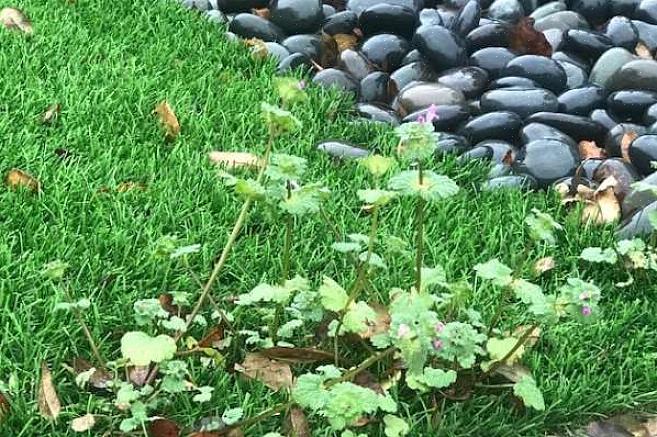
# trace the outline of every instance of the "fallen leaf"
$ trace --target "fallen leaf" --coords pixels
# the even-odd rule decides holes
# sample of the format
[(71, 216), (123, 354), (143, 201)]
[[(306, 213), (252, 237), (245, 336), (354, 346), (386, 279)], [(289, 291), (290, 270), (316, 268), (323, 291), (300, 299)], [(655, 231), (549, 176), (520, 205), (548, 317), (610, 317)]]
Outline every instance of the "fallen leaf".
[(553, 269), (555, 266), (555, 261), (553, 257), (545, 257), (540, 259), (535, 263), (534, 268), (536, 275), (540, 275), (548, 271)]
[(85, 432), (91, 429), (95, 426), (96, 421), (95, 420), (95, 416), (91, 414), (86, 414), (86, 415), (76, 418), (72, 420), (70, 425), (72, 430), (76, 432)]
[(585, 431), (587, 436), (592, 437), (653, 437), (657, 435), (657, 429), (654, 415), (646, 418), (639, 415), (627, 414), (614, 416), (604, 420), (595, 421), (589, 424)]
[[(540, 327), (535, 327), (532, 331), (530, 335), (527, 339), (523, 345), (527, 348), (533, 347), (538, 341), (542, 332)], [(521, 325), (516, 327), (510, 335), (515, 338), (521, 338), (530, 327), (529, 325)]]
[(155, 108), (153, 112), (157, 115), (159, 119), (164, 126), (166, 131), (166, 138), (170, 140), (174, 140), (179, 134), (181, 129), (178, 119), (175, 113), (167, 101), (161, 101)]
[(367, 388), (379, 394), (384, 394), (384, 391), (379, 381), (378, 377), (371, 372), (366, 370), (357, 374), (354, 378), (353, 381), (354, 384)]
[(49, 106), (46, 110), (41, 117), (41, 122), (44, 124), (50, 124), (54, 123), (57, 119), (61, 110), (61, 105), (58, 103)]
[[(339, 49), (338, 41), (335, 37), (322, 32), (320, 40), (320, 57), (318, 66), (320, 70), (323, 68), (327, 68), (335, 65), (337, 61), (340, 50)], [(343, 44), (349, 44), (344, 39)], [(316, 64), (313, 60), (313, 64), (316, 65)]]
[(272, 360), (258, 353), (248, 353), (245, 358), (244, 362), (240, 364), (235, 364), (235, 370), (248, 378), (258, 380), (273, 390), (277, 391), (283, 388), (291, 388), (293, 378), (291, 370), (289, 365), (278, 361)]
[(629, 156), (629, 149), (632, 142), (638, 137), (638, 133), (634, 131), (630, 131), (625, 133), (621, 139), (621, 151), (623, 160), (628, 163), (632, 163)]
[(146, 185), (142, 183), (138, 182), (129, 181), (125, 181), (120, 183), (119, 183), (116, 189), (117, 192), (122, 193), (123, 193), (135, 190), (144, 191), (146, 190)]
[(370, 307), (375, 311), (376, 317), (373, 323), (368, 324), (368, 329), (364, 332), (359, 334), (361, 338), (368, 339), (374, 336), (388, 331), (391, 321), (391, 317), (389, 313), (387, 308), (383, 305), (376, 303), (369, 303)]
[(310, 437), (311, 433), (307, 419), (302, 409), (297, 407), (292, 407), (289, 412), (286, 425), (287, 430), (286, 434), (290, 437)]
[(40, 413), (47, 419), (55, 420), (61, 412), (61, 404), (54, 386), (51, 373), (46, 363), (41, 363), (41, 379), (39, 384), (38, 397), (38, 404)]
[(144, 386), (148, 377), (150, 373), (150, 366), (131, 366), (128, 371), (128, 378), (135, 386), (140, 387)]
[(524, 17), (509, 31), (509, 42), (511, 50), (519, 54), (532, 54), (550, 57), (552, 54), (552, 47), (543, 33), (538, 31), (534, 28), (534, 20), (529, 17)]
[(509, 381), (514, 383), (519, 382), (522, 378), (527, 376), (531, 376), (530, 370), (524, 366), (518, 363), (513, 365), (501, 364), (495, 371), (495, 372)]
[(178, 437), (180, 434), (180, 428), (176, 423), (171, 420), (164, 418), (158, 418), (150, 423), (148, 429), (148, 433), (149, 437)]
[(12, 189), (25, 188), (33, 192), (40, 192), (41, 190), (40, 182), (34, 177), (28, 173), (22, 170), (14, 168), (9, 171), (6, 176), (5, 181), (6, 185)]
[(173, 296), (169, 293), (162, 293), (158, 299), (161, 307), (171, 315), (178, 315), (180, 311), (179, 306), (173, 304)]
[(352, 49), (357, 46), (358, 42), (358, 38), (352, 34), (334, 34), (333, 37), (337, 45), (338, 52), (342, 52), (348, 49)]
[(645, 59), (651, 59), (652, 61), (653, 57), (652, 54), (650, 50), (643, 42), (639, 41), (636, 46), (635, 48), (635, 52), (638, 57)]
[[(107, 370), (96, 368), (89, 380), (89, 384), (93, 387), (100, 390), (109, 390), (109, 384), (112, 380), (112, 376)], [(75, 374), (78, 375), (91, 369), (94, 368), (88, 361), (83, 358), (78, 357), (73, 359), (72, 363)]]
[(515, 160), (515, 155), (513, 150), (509, 149), (505, 154), (502, 160), (502, 164), (506, 165), (507, 166), (512, 166)]
[(333, 360), (334, 358), (333, 354), (316, 348), (298, 348), (276, 347), (261, 350), (259, 353), (268, 358), (289, 363), (304, 363), (329, 362)]
[(252, 39), (247, 39), (243, 41), (246, 46), (250, 48), (252, 57), (259, 59), (265, 59), (269, 54), (269, 50), (267, 46), (263, 40), (256, 38), (250, 38)]
[(253, 9), (252, 8), (251, 13), (267, 20), (269, 20), (271, 15), (270, 9), (266, 8), (260, 8), (258, 9)]
[(223, 349), (224, 345), (223, 341), (225, 337), (225, 331), (223, 326), (214, 326), (211, 330), (205, 337), (198, 342), (198, 348), (208, 348)]
[(253, 154), (248, 152), (227, 152), (213, 151), (208, 153), (208, 156), (211, 162), (218, 165), (235, 168), (236, 167), (258, 167), (262, 165), (262, 160)]
[(8, 413), (9, 413), (11, 406), (7, 396), (2, 392), (0, 390), (0, 422), (1, 424), (3, 420)]
[(581, 160), (590, 159), (597, 159), (606, 158), (607, 156), (605, 149), (598, 147), (594, 141), (581, 140), (578, 145), (580, 157)]
[(12, 30), (17, 29), (27, 34), (33, 34), (33, 28), (31, 23), (24, 13), (18, 9), (9, 7), (4, 7), (0, 12), (0, 23), (6, 28)]
[[(619, 201), (614, 192), (614, 186), (602, 189), (605, 182), (594, 192), (593, 199), (587, 202), (582, 212), (582, 221), (585, 223), (593, 222), (599, 224), (604, 224), (616, 222), (621, 216), (621, 209)], [(616, 179), (612, 177), (607, 179)]]

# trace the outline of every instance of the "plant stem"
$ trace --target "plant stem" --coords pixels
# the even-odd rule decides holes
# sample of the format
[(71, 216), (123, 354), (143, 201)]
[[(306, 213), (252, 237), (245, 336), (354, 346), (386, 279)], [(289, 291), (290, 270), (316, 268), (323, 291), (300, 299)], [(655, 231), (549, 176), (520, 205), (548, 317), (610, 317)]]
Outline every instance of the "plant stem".
[(291, 214), (287, 214), (286, 219), (286, 228), (284, 244), (284, 249), (282, 259), (282, 266), (281, 285), (289, 278), (291, 251), (292, 242), (293, 238), (293, 217)]
[(507, 362), (513, 355), (529, 338), (534, 331), (539, 326), (536, 322), (528, 328), (518, 340), (515, 345), (511, 348), (503, 358), (499, 360), (494, 362), (487, 371), (482, 374), (480, 381), (491, 375), (501, 366)]
[(340, 377), (333, 380), (329, 381), (325, 384), (325, 387), (328, 388), (339, 383), (348, 381), (352, 379), (359, 374), (376, 363), (380, 361), (395, 352), (396, 348), (392, 346), (375, 355), (371, 356), (359, 365), (353, 369), (345, 373)]
[(501, 301), (492, 319), (487, 333), (487, 337), (490, 337), (497, 324), (501, 318), (504, 310), (507, 306), (508, 290), (506, 287), (503, 292), (501, 297)]
[[(218, 304), (211, 295), (208, 295), (208, 299), (210, 303), (217, 312), (229, 331), (234, 332), (234, 329), (225, 312), (220, 308)], [(185, 256), (185, 265), (187, 268), (189, 273), (192, 278), (200, 288), (202, 291), (204, 287), (200, 279), (196, 274), (191, 268)]]
[(320, 206), (320, 212), (321, 216), (324, 221), (329, 227), (334, 236), (336, 241), (341, 241), (344, 237), (335, 223), (327, 213), (323, 206)]
[[(72, 307), (72, 311), (76, 318), (92, 350), (94, 356), (101, 368), (106, 368), (106, 363), (101, 354), (96, 342), (93, 337), (92, 333), (88, 327), (80, 310), (76, 307)], [(63, 290), (65, 294), (68, 301), (73, 302), (72, 296), (68, 289), (68, 285), (64, 285)]]
[(232, 430), (241, 428), (245, 428), (252, 425), (257, 423), (260, 421), (275, 415), (284, 411), (292, 406), (294, 402), (290, 401), (289, 402), (281, 403), (274, 406), (251, 418), (245, 419), (230, 426), (229, 429)]
[(424, 238), (424, 232), (423, 228), (425, 204), (425, 200), (421, 198), (417, 201), (415, 214), (416, 220), (416, 261), (415, 284), (415, 288), (418, 292), (421, 290), (422, 280), (423, 254)]

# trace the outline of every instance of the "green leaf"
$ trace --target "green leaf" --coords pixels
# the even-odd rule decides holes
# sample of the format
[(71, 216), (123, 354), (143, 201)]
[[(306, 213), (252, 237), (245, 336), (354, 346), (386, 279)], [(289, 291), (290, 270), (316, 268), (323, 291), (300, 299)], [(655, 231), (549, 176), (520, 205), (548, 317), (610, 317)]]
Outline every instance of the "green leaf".
[(325, 375), (307, 373), (298, 377), (292, 391), (292, 398), (299, 406), (315, 411), (323, 409), (328, 401), (330, 396), (328, 391), (323, 386), (324, 381), (325, 381), (329, 378)]
[(550, 314), (551, 309), (547, 299), (542, 290), (541, 287), (523, 279), (512, 280), (511, 286), (517, 298), (527, 305), (530, 312), (536, 316)]
[(161, 320), (160, 325), (167, 330), (176, 332), (178, 331), (182, 332), (186, 332), (187, 328), (187, 324), (186, 324), (185, 320), (177, 316), (173, 316), (169, 320)]
[(395, 413), (398, 408), (396, 401), (388, 394), (384, 395), (379, 395), (379, 409), (385, 412), (390, 413)]
[(304, 87), (303, 82), (294, 78), (286, 77), (279, 77), (274, 79), (274, 84), (281, 99), (285, 105), (290, 105), (307, 100), (307, 96), (303, 89)]
[(288, 339), (294, 336), (294, 332), (299, 328), (303, 327), (303, 320), (290, 320), (279, 327), (277, 334), (280, 338)]
[(550, 245), (556, 244), (555, 231), (564, 229), (563, 227), (552, 218), (549, 214), (541, 212), (541, 211), (533, 207), (532, 213), (525, 218), (525, 222), (529, 228), (531, 238), (537, 241), (543, 241)]
[(616, 264), (617, 260), (617, 256), (615, 251), (611, 248), (603, 249), (599, 247), (587, 247), (581, 252), (580, 259), (595, 263), (601, 263)]
[(367, 330), (368, 326), (368, 322), (374, 322), (376, 319), (376, 313), (366, 302), (359, 301), (359, 302), (352, 304), (345, 314), (343, 321), (343, 328), (346, 332), (361, 333)]
[(147, 325), (159, 319), (164, 319), (169, 317), (169, 313), (163, 309), (158, 299), (145, 299), (134, 302), (133, 307), (135, 319), (138, 325), (142, 326)]
[(395, 163), (394, 159), (389, 157), (385, 157), (377, 154), (373, 154), (359, 160), (359, 164), (366, 168), (375, 178), (379, 178), (385, 175)]
[(278, 134), (289, 131), (294, 131), (300, 129), (302, 126), (301, 122), (290, 112), (273, 105), (263, 102), (261, 105), (261, 109), (262, 115), (271, 132)]
[(294, 190), (280, 202), (279, 206), (286, 212), (296, 216), (300, 216), (317, 213), (320, 209), (321, 193), (321, 187), (318, 185), (308, 185), (295, 190)]
[(348, 301), (348, 296), (346, 291), (336, 282), (330, 278), (324, 276), (324, 280), (318, 291), (321, 298), (322, 306), (329, 311), (340, 312), (345, 309), (345, 307)]
[(76, 310), (83, 311), (88, 309), (91, 305), (91, 301), (87, 298), (82, 298), (76, 302), (70, 303), (64, 302), (56, 304), (54, 308), (56, 310), (65, 310), (63, 311)]
[(349, 253), (358, 252), (362, 249), (362, 245), (358, 243), (352, 242), (336, 242), (332, 244), (332, 248), (337, 251), (341, 253)]
[(652, 210), (654, 211), (649, 212), (648, 217), (649, 222), (653, 230), (657, 230), (657, 210)]
[(445, 270), (442, 266), (437, 265), (432, 268), (424, 267), (421, 268), (422, 288), (427, 289), (432, 286), (436, 285), (443, 286), (447, 284), (447, 278)]
[(193, 396), (192, 400), (195, 402), (200, 403), (209, 402), (211, 399), (214, 388), (209, 386), (201, 386), (203, 387), (199, 387), (196, 389), (200, 392), (194, 396)]
[(387, 267), (382, 258), (378, 254), (374, 253), (370, 253), (368, 257), (368, 252), (362, 252), (359, 256), (359, 260), (364, 263), (367, 262), (371, 266), (383, 269), (386, 269)]
[(156, 258), (168, 258), (178, 245), (178, 237), (175, 235), (165, 235), (157, 239), (152, 252), (152, 256)]
[(174, 259), (185, 256), (191, 254), (199, 252), (201, 248), (201, 244), (195, 244), (191, 245), (180, 247), (176, 249), (170, 254), (170, 259)]
[(146, 366), (152, 363), (159, 363), (165, 360), (172, 359), (177, 349), (174, 339), (166, 335), (160, 335), (156, 337), (152, 337), (145, 333), (140, 331), (134, 331), (124, 334), (121, 340), (121, 350), (122, 356), (130, 361), (132, 365), (139, 366)]
[(436, 146), (433, 123), (426, 123), (411, 122), (402, 124), (395, 129), (395, 132), (400, 139), (400, 143), (398, 149), (402, 158), (411, 161), (423, 161), (429, 159), (434, 153)]
[(492, 281), (494, 285), (503, 286), (508, 286), (512, 281), (512, 269), (502, 263), (497, 259), (492, 259), (492, 260), (479, 264), (475, 265), (474, 269), (478, 277)]
[(420, 197), (429, 202), (437, 201), (455, 195), (459, 189), (455, 182), (446, 176), (439, 175), (431, 171), (422, 171), (423, 179), (421, 184), (419, 178), (420, 173), (416, 170), (409, 170), (401, 172), (390, 179), (388, 187), (404, 196)]
[(238, 407), (239, 408), (233, 408), (225, 410), (221, 418), (224, 423), (229, 426), (234, 424), (241, 420), (244, 415), (243, 409)]
[(268, 302), (283, 303), (288, 301), (291, 295), (291, 290), (280, 286), (263, 283), (258, 285), (248, 293), (239, 295), (236, 304), (242, 306), (251, 305), (262, 302)]
[(341, 430), (351, 425), (362, 416), (376, 412), (378, 408), (379, 402), (377, 393), (370, 389), (356, 385), (350, 382), (342, 382), (332, 386), (329, 392), (330, 394), (328, 402), (321, 413), (328, 419), (329, 423), (334, 430)]
[(642, 252), (645, 250), (646, 246), (644, 241), (638, 238), (630, 240), (620, 240), (617, 244), (616, 248), (619, 253), (624, 256), (629, 254), (633, 252)]
[(256, 201), (263, 200), (267, 197), (267, 191), (260, 183), (253, 179), (235, 179), (235, 192), (240, 196), (245, 199)]
[(523, 402), (525, 406), (533, 408), (539, 411), (545, 411), (545, 405), (542, 392), (538, 388), (534, 379), (529, 376), (524, 376), (519, 382), (515, 383), (513, 389), (514, 395), (520, 398)]
[(365, 246), (368, 246), (370, 240), (368, 236), (363, 234), (357, 233), (352, 233), (347, 235), (348, 239), (354, 242), (359, 243)]
[(410, 429), (409, 425), (402, 419), (396, 416), (388, 414), (384, 416), (385, 432), (386, 437), (401, 437), (406, 435), (409, 433)]
[(306, 170), (307, 164), (307, 160), (297, 156), (285, 154), (272, 154), (271, 156), (270, 163), (265, 172), (270, 179), (283, 182), (297, 180), (301, 179)]
[(422, 382), (426, 385), (433, 388), (440, 389), (445, 388), (457, 381), (457, 373), (453, 370), (447, 370), (425, 367), (423, 373)]
[(49, 279), (54, 280), (60, 280), (65, 275), (66, 271), (70, 266), (68, 263), (63, 262), (60, 260), (56, 260), (45, 264), (45, 265), (42, 271), (42, 274)]
[(380, 207), (385, 205), (394, 199), (397, 195), (397, 193), (393, 191), (382, 190), (378, 189), (367, 189), (363, 190), (358, 190), (357, 195), (362, 202)]

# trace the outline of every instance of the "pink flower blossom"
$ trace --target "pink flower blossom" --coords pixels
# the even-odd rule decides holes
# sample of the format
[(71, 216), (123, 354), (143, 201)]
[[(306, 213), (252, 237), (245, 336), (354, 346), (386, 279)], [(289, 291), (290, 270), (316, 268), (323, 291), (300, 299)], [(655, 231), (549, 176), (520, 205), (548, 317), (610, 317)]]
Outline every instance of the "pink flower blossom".
[(439, 322), (435, 325), (435, 329), (437, 333), (438, 333), (442, 332), (445, 327), (445, 325), (441, 322)]
[(443, 345), (443, 343), (441, 340), (437, 339), (435, 339), (432, 344), (435, 350), (439, 350), (442, 349)]
[(430, 123), (431, 123), (436, 119), (438, 118), (437, 113), (436, 114), (437, 109), (436, 105), (432, 104), (427, 109), (423, 114), (417, 117), (416, 121), (421, 124)]
[(581, 310), (581, 314), (586, 317), (590, 316), (592, 312), (592, 308), (588, 306), (583, 306)]
[(397, 332), (397, 336), (400, 338), (405, 338), (409, 336), (410, 336), (411, 332), (410, 328), (408, 325), (404, 324), (400, 324), (400, 325)]

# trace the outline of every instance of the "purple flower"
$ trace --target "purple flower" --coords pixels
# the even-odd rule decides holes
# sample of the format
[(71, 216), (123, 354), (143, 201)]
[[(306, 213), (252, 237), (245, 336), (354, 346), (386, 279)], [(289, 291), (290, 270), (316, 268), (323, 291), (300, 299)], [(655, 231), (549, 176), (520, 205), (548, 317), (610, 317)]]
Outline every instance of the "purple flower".
[(583, 306), (581, 310), (581, 314), (585, 317), (586, 317), (590, 316), (592, 312), (592, 308), (588, 306)]
[(432, 342), (434, 349), (438, 351), (438, 350), (442, 349), (443, 345), (443, 343), (440, 339), (436, 339)]
[(441, 322), (439, 322), (435, 325), (435, 329), (437, 333), (438, 333), (442, 332), (445, 327), (445, 325)]
[(433, 105), (430, 105), (426, 112), (426, 116), (425, 121), (427, 123), (432, 123), (433, 121), (434, 120), (438, 118), (437, 113), (437, 109), (436, 105), (432, 104)]
[(410, 328), (408, 325), (404, 324), (400, 324), (400, 325), (397, 332), (397, 336), (400, 338), (405, 338), (409, 336), (410, 336), (411, 332)]

